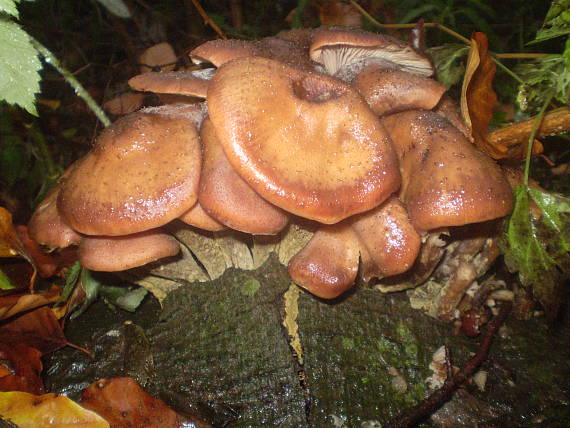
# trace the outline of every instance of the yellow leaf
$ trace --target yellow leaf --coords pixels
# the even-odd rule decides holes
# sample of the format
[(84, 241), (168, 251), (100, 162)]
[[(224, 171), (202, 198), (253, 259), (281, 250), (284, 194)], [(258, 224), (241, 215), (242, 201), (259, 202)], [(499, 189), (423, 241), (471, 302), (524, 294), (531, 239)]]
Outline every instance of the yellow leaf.
[(92, 411), (85, 409), (66, 397), (54, 394), (48, 394), (37, 396), (29, 393), (21, 392), (0, 392), (0, 414), (3, 419), (8, 419), (20, 428), (36, 428), (40, 427), (51, 428), (69, 428), (73, 427), (92, 428), (109, 428), (109, 423)]

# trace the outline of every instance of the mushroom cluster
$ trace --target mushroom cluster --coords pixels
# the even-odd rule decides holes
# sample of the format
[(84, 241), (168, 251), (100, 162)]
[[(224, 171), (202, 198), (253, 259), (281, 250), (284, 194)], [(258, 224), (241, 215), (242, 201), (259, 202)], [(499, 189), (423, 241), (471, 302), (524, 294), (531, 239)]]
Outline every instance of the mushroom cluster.
[(194, 96), (205, 101), (147, 108), (119, 119), (101, 134), (90, 152), (71, 166), (31, 218), (30, 233), (39, 243), (55, 248), (78, 244), (80, 262), (89, 269), (109, 271), (126, 270), (179, 252), (179, 245), (161, 227), (176, 219), (203, 230), (216, 231), (228, 228), (255, 235), (276, 235), (299, 216), (314, 222), (316, 231), (310, 241), (288, 264), (291, 279), (319, 297), (335, 298), (353, 286), (359, 270), (365, 279), (390, 277), (410, 270), (428, 233), (444, 228), (487, 221), (507, 215), (512, 209), (512, 189), (498, 166), (471, 143), (469, 135), (440, 83), (430, 78), (433, 72), (430, 61), (403, 42), (383, 35), (348, 29), (326, 28), (313, 30), (296, 30), (255, 42), (220, 40), (206, 42), (189, 53), (192, 61), (205, 67), (197, 71), (150, 72), (135, 77), (128, 82), (135, 90)]

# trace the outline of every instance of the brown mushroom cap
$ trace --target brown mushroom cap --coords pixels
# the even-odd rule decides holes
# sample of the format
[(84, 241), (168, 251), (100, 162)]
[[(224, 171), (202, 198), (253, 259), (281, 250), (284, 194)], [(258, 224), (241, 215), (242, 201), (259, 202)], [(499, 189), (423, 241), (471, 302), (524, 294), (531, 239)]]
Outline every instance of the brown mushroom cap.
[(413, 109), (421, 109), (430, 110), (436, 106), (446, 90), (444, 86), (432, 79), (393, 68), (387, 68), (377, 65), (368, 65), (361, 72), (357, 74), (352, 84), (365, 99), (373, 111), (380, 116)]
[(203, 147), (203, 167), (200, 181), (199, 202), (208, 213), (220, 222), (233, 229), (252, 234), (276, 234), (288, 224), (289, 216), (280, 209), (272, 205), (261, 197), (238, 175), (230, 164), (217, 137), (211, 120), (207, 119), (203, 122), (200, 134)]
[(50, 248), (65, 248), (69, 246), (78, 244), (81, 240), (81, 236), (64, 222), (57, 209), (57, 198), (61, 187), (57, 184), (47, 195), (34, 212), (28, 224), (28, 229), (30, 237), (39, 244), (45, 245)]
[(179, 113), (167, 114), (167, 109), (148, 109), (122, 118), (103, 131), (92, 150), (72, 172), (62, 187), (57, 203), (59, 211), (66, 223), (79, 232), (90, 235), (107, 235), (111, 236), (131, 234), (160, 226), (180, 216), (194, 205), (197, 199), (201, 159), (199, 138), (195, 122)]
[(233, 61), (220, 68), (212, 80), (208, 92), (209, 114), (228, 160), (242, 178), (263, 198), (289, 212), (324, 223), (335, 223), (354, 214), (372, 209), (399, 188), (400, 178), (396, 158), (389, 139), (378, 119), (354, 89), (331, 77), (294, 68), (263, 58), (251, 57)]
[(193, 50), (189, 54), (192, 61), (197, 64), (209, 62), (218, 67), (229, 61), (240, 58), (256, 56), (276, 60), (295, 67), (306, 69), (312, 69), (313, 64), (307, 54), (307, 50), (297, 43), (293, 41), (275, 37), (268, 37), (257, 41), (231, 40), (215, 40), (204, 43)]
[(437, 113), (424, 111), (409, 111), (388, 116), (382, 120), (389, 132), (399, 157), (402, 174), (402, 185), (399, 196), (406, 205), (413, 224), (417, 230), (424, 231), (447, 226), (456, 226), (499, 218), (510, 213), (513, 202), (512, 190), (500, 168), (487, 156), (466, 140), (463, 134)]
[(189, 225), (194, 226), (200, 229), (210, 231), (220, 231), (226, 229), (226, 226), (216, 220), (207, 213), (202, 207), (198, 201), (192, 208), (179, 217), (179, 221), (180, 220)]
[(440, 115), (446, 119), (454, 126), (463, 133), (466, 138), (471, 142), (473, 142), (473, 137), (470, 131), (461, 116), (461, 113), (459, 107), (455, 101), (448, 95), (444, 95), (439, 102), (433, 109), (434, 112)]
[(393, 64), (404, 71), (428, 77), (433, 74), (433, 69), (429, 60), (404, 42), (383, 34), (377, 34), (355, 29), (337, 28), (322, 28), (315, 31), (310, 49), (310, 59), (323, 65), (329, 74), (334, 75), (345, 66), (370, 58), (382, 60)]
[(214, 69), (205, 69), (207, 70), (164, 72), (154, 72), (144, 73), (131, 78), (128, 82), (131, 88), (140, 91), (169, 94), (178, 94), (206, 98), (208, 84), (213, 74)]
[(323, 226), (317, 230), (307, 245), (291, 259), (288, 265), (288, 270), (293, 281), (319, 297), (330, 299), (337, 297), (352, 287), (355, 281), (358, 270), (359, 263), (360, 245), (356, 236), (348, 224), (340, 224)]
[(421, 245), (421, 238), (412, 225), (405, 207), (397, 197), (393, 196), (380, 206), (366, 213), (361, 214), (351, 219), (351, 226), (365, 251), (361, 251), (363, 277), (367, 281), (373, 277), (379, 278), (396, 275), (405, 272), (412, 266), (418, 255)]
[(106, 236), (85, 236), (79, 246), (79, 260), (83, 267), (96, 271), (119, 271), (141, 266), (159, 259), (176, 255), (181, 250), (178, 241), (170, 235), (163, 233), (159, 230), (154, 229), (134, 234), (114, 237)]

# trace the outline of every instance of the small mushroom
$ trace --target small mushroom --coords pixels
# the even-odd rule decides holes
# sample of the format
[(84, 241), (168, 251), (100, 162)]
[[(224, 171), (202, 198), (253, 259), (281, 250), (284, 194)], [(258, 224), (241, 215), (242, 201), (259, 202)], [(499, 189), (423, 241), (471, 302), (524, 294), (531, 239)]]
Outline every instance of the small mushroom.
[(365, 281), (369, 280), (373, 277), (381, 278), (396, 275), (407, 271), (414, 263), (420, 251), (421, 239), (410, 222), (406, 209), (397, 197), (393, 196), (377, 208), (354, 217), (351, 221), (351, 226), (365, 251), (361, 251), (362, 263), (362, 274)]
[(374, 208), (400, 187), (400, 178), (396, 158), (390, 141), (378, 119), (353, 88), (331, 77), (298, 69), (264, 58), (251, 57), (235, 60), (222, 66), (211, 81), (207, 98), (210, 117), (228, 160), (242, 178), (262, 197), (273, 204), (294, 214), (328, 224), (335, 223), (350, 216)]
[(134, 234), (119, 236), (85, 236), (79, 246), (79, 262), (86, 268), (97, 271), (120, 271), (140, 266), (162, 258), (176, 255), (181, 250), (178, 241), (170, 235), (164, 233), (157, 229), (153, 229)]
[(200, 135), (203, 146), (203, 166), (200, 182), (199, 201), (202, 207), (216, 220), (233, 229), (252, 234), (275, 235), (288, 224), (289, 216), (282, 210), (272, 205), (257, 194), (235, 171), (228, 161), (218, 140), (212, 122), (208, 118), (203, 122)]
[(396, 68), (389, 68), (376, 64), (366, 66), (356, 76), (352, 84), (365, 99), (373, 111), (379, 115), (386, 115), (412, 109), (421, 109), (430, 110), (435, 107), (446, 90), (444, 86), (432, 79), (400, 70)]
[(448, 226), (457, 226), (499, 218), (510, 213), (513, 202), (513, 193), (503, 173), (495, 163), (466, 139), (462, 133), (443, 117), (434, 112), (413, 110), (388, 116), (382, 119), (391, 137), (400, 160), (400, 168), (402, 172), (402, 186), (400, 190), (400, 197), (407, 207), (413, 225), (420, 231), (426, 231)]
[(201, 159), (199, 138), (194, 118), (184, 117), (178, 108), (169, 116), (168, 109), (148, 109), (122, 118), (103, 131), (92, 150), (83, 159), (80, 165), (72, 171), (62, 187), (57, 202), (58, 209), (65, 222), (76, 231), (89, 235), (126, 235), (158, 227), (180, 216), (194, 205), (197, 199)]
[(59, 248), (65, 248), (69, 246), (78, 244), (81, 240), (81, 236), (74, 230), (65, 223), (57, 209), (57, 199), (59, 195), (61, 186), (73, 170), (81, 163), (81, 159), (71, 165), (62, 175), (57, 183), (47, 194), (44, 199), (35, 210), (28, 224), (28, 230), (30, 237), (38, 243), (46, 246), (52, 249)]
[[(315, 31), (310, 48), (310, 56), (313, 61), (324, 65), (326, 71), (331, 75), (344, 74), (352, 68), (359, 72), (361, 67), (370, 63), (380, 63), (388, 67), (394, 67), (410, 73), (428, 77), (433, 74), (433, 69), (429, 60), (404, 42), (383, 34), (376, 34), (355, 29), (337, 28), (332, 27), (320, 29)], [(346, 79), (352, 80), (354, 73), (348, 73)]]
[(204, 70), (168, 72), (151, 72), (138, 75), (130, 79), (128, 83), (134, 90), (166, 94), (177, 94), (202, 98), (206, 98), (208, 84), (212, 76), (215, 69), (206, 69)]
[(360, 244), (349, 224), (344, 222), (339, 224), (322, 226), (315, 233), (307, 245), (291, 259), (288, 265), (288, 270), (293, 281), (318, 297), (329, 299), (336, 298), (354, 285), (359, 266)]

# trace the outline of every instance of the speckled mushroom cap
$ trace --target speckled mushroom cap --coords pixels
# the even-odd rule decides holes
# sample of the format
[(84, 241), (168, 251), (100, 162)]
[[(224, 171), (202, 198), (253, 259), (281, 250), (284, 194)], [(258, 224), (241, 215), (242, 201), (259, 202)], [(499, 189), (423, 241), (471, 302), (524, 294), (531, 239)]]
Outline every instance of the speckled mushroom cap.
[(315, 31), (310, 49), (310, 59), (323, 65), (329, 74), (334, 75), (345, 66), (369, 58), (379, 59), (395, 65), (401, 70), (427, 77), (433, 74), (433, 69), (429, 60), (405, 43), (386, 35), (367, 32), (361, 30), (336, 27), (319, 29)]
[(294, 41), (284, 39), (276, 37), (269, 37), (256, 41), (248, 41), (231, 39), (229, 40), (215, 40), (204, 43), (191, 51), (189, 55), (192, 61), (197, 64), (211, 62), (214, 66), (219, 67), (225, 63), (235, 59), (254, 56), (277, 60), (288, 65), (304, 69), (313, 69), (313, 64), (308, 55), (308, 50)]
[(168, 94), (178, 94), (202, 98), (206, 98), (208, 83), (212, 76), (215, 69), (204, 69), (206, 70), (166, 72), (149, 72), (138, 75), (130, 79), (128, 83), (134, 90)]
[(352, 215), (374, 208), (400, 187), (400, 176), (394, 151), (381, 123), (354, 89), (336, 79), (320, 74), (303, 71), (268, 59), (252, 57), (233, 61), (222, 66), (211, 81), (207, 98), (210, 116), (228, 159), (237, 172), (254, 190), (271, 203), (289, 212), (324, 223), (335, 223)]
[(380, 206), (368, 212), (361, 214), (350, 219), (351, 228), (355, 233), (365, 251), (361, 251), (362, 267), (362, 274), (366, 282), (373, 277), (381, 278), (395, 275), (405, 272), (410, 269), (417, 257), (421, 246), (421, 239), (409, 220), (406, 209), (396, 196), (392, 196)]
[(107, 236), (85, 236), (79, 246), (79, 260), (82, 266), (95, 271), (120, 271), (144, 265), (159, 259), (176, 255), (181, 250), (178, 241), (170, 235), (164, 233), (158, 229), (154, 229), (135, 234), (111, 237)]
[(232, 229), (252, 234), (258, 234), (271, 235), (276, 234), (288, 224), (289, 215), (282, 210), (266, 201), (253, 190), (235, 171), (228, 161), (210, 120), (206, 119), (203, 123), (200, 133), (203, 149), (203, 165), (200, 182), (199, 201), (203, 208), (214, 218)]
[(359, 265), (360, 245), (358, 239), (349, 225), (344, 222), (338, 224), (321, 226), (315, 233), (307, 245), (291, 259), (288, 265), (288, 271), (294, 282), (319, 297), (329, 299), (337, 297), (352, 287), (355, 281)]
[(456, 226), (499, 218), (510, 213), (513, 202), (513, 193), (504, 175), (497, 164), (473, 145), (448, 121), (434, 112), (413, 110), (388, 116), (382, 120), (389, 132), (399, 157), (402, 174), (402, 186), (400, 192), (400, 197), (407, 207), (413, 225), (421, 232), (447, 226)]
[(379, 115), (385, 115), (413, 109), (421, 109), (430, 110), (436, 106), (447, 89), (435, 80), (429, 78), (393, 68), (385, 68), (376, 64), (366, 65), (356, 76), (352, 84), (365, 99), (373, 111)]
[(122, 118), (103, 131), (92, 150), (71, 173), (61, 189), (57, 203), (58, 209), (65, 222), (75, 230), (88, 235), (107, 235), (111, 236), (131, 234), (160, 226), (181, 215), (192, 207), (197, 199), (201, 159), (199, 138), (195, 120), (187, 117), (176, 108), (171, 116), (166, 109), (149, 109)]

